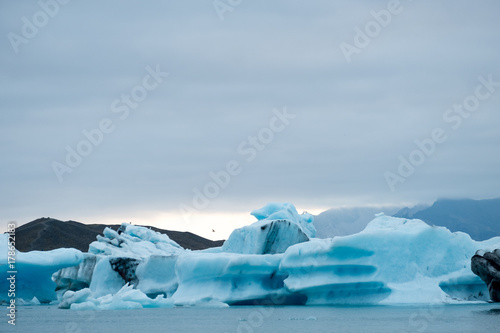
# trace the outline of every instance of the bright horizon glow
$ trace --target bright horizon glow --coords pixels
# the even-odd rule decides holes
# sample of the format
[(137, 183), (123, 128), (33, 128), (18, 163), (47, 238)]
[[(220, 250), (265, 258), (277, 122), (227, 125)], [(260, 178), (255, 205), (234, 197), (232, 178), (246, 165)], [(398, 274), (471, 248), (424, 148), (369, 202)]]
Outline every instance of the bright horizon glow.
[[(64, 221), (70, 220), (86, 224), (96, 224), (119, 225), (125, 222), (137, 225), (150, 226), (173, 231), (190, 232), (205, 238), (212, 240), (223, 240), (227, 239), (233, 230), (255, 222), (256, 218), (251, 215), (249, 211), (215, 212), (202, 212), (192, 215), (188, 218), (183, 217), (179, 211), (141, 211), (137, 212), (127, 212), (120, 214), (92, 215), (69, 216), (66, 214), (49, 217)], [(317, 215), (330, 208), (314, 207), (303, 210), (299, 208), (296, 209), (300, 214), (306, 211), (313, 215)], [(15, 221), (18, 227), (39, 218), (48, 216), (38, 216), (40, 217), (30, 218), (24, 221)], [(0, 232), (4, 233), (7, 229), (7, 221), (0, 226)]]
[[(151, 226), (167, 230), (185, 232), (189, 232), (211, 240), (226, 240), (233, 230), (253, 223), (257, 220), (250, 214), (252, 210), (260, 208), (265, 205), (261, 203), (247, 210), (243, 206), (231, 211), (203, 211), (192, 215), (187, 220), (179, 210), (168, 211), (154, 210), (120, 210), (120, 214), (113, 210), (103, 214), (56, 213), (52, 212), (43, 212), (36, 216), (26, 215), (15, 219), (7, 218), (0, 222), (0, 233), (6, 232), (8, 223), (14, 221), (18, 227), (42, 217), (49, 217), (63, 221), (71, 220), (85, 224), (96, 224), (119, 225), (125, 222), (136, 225)], [(382, 213), (385, 207), (407, 207), (411, 208), (417, 205), (432, 205), (434, 201), (428, 202), (415, 202), (407, 201), (395, 203), (382, 202), (378, 204), (374, 202), (356, 205), (354, 201), (346, 200), (344, 204), (328, 206), (308, 206), (306, 202), (293, 203), (299, 214), (306, 212), (316, 216), (328, 210), (357, 208), (364, 207), (379, 207)], [(476, 200), (494, 199), (492, 198), (470, 198)]]

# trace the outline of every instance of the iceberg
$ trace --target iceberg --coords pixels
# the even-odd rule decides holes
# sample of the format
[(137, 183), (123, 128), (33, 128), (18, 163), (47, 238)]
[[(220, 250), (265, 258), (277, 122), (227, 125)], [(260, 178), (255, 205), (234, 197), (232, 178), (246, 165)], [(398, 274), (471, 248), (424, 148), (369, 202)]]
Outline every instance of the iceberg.
[(495, 302), (500, 302), (500, 249), (496, 248), (494, 251), (488, 252), (482, 250), (478, 251), (472, 258), (471, 263), (471, 268), (474, 273), (482, 279), (487, 286), (489, 291), (490, 299)]
[(181, 246), (169, 238), (166, 234), (162, 234), (145, 227), (135, 226), (124, 222), (119, 229), (115, 231), (109, 228), (105, 228), (103, 232), (104, 236), (97, 236), (97, 240), (89, 245), (89, 253), (99, 255), (118, 257), (125, 257), (139, 259), (143, 259), (152, 255), (165, 255), (178, 253), (184, 250)]
[(75, 291), (89, 287), (92, 280), (94, 268), (97, 262), (97, 257), (84, 252), (83, 259), (77, 266), (74, 266), (63, 268), (52, 274), (52, 280), (57, 287), (55, 289), (59, 299), (66, 290)]
[[(166, 236), (155, 232), (147, 228), (123, 224), (117, 232), (107, 228), (89, 247), (88, 253), (67, 249), (42, 252), (18, 253), (18, 265), (24, 269), (23, 299), (29, 300), (35, 297), (42, 302), (56, 300), (56, 293), (61, 308), (76, 309), (128, 309), (148, 307), (197, 306), (221, 307), (243, 305), (403, 304), (414, 303), (434, 303), (489, 300), (487, 285), (471, 271), (471, 259), (479, 248), (489, 252), (500, 247), (500, 237), (478, 242), (461, 232), (453, 233), (443, 227), (433, 227), (419, 220), (397, 218), (379, 214), (360, 233), (326, 239), (316, 239), (312, 215), (298, 213), (292, 204), (273, 203), (251, 213), (257, 218), (257, 222), (234, 231), (221, 248), (198, 251), (185, 250)], [(0, 258), (3, 270), (7, 258)]]
[[(15, 261), (15, 286), (15, 298), (22, 299), (27, 302), (35, 297), (40, 303), (49, 303), (56, 299), (56, 285), (51, 279), (52, 275), (61, 269), (77, 265), (83, 261), (84, 256), (81, 251), (74, 249), (57, 249), (49, 251), (33, 251), (25, 253), (16, 250)], [(11, 270), (8, 265), (7, 251), (2, 251), (0, 258), (0, 271), (3, 276), (7, 276), (7, 272)], [(7, 249), (8, 239), (8, 234), (0, 234), (0, 249)], [(3, 277), (0, 281), (0, 290), (9, 291), (9, 281)], [(7, 301), (7, 292), (0, 294), (0, 301)]]
[(172, 297), (176, 305), (189, 305), (202, 304), (207, 301), (213, 301), (226, 303), (230, 305), (242, 305), (265, 304), (274, 298), (292, 296), (284, 287), (283, 282), (285, 278), (279, 271), (279, 265), (283, 255), (253, 255), (226, 253), (187, 253), (179, 257), (176, 266), (176, 273), (179, 285), (177, 290)]
[(450, 301), (454, 299), (469, 300), (485, 300), (484, 295), (487, 290), (478, 278), (470, 272), (470, 260), (478, 248), (496, 248), (500, 242), (500, 238), (479, 242), (472, 240), (469, 235), (460, 232), (452, 233), (444, 227), (432, 227), (421, 221), (396, 218), (379, 214), (361, 233), (328, 239), (317, 239), (290, 247), (286, 252), (280, 265), (280, 271), (288, 275), (284, 282), (286, 288), (292, 292), (306, 295), (308, 299), (307, 304), (318, 304), (355, 303), (359, 304), (388, 303), (436, 303)]
[(222, 245), (222, 251), (226, 252), (246, 254), (273, 254), (284, 253), (289, 246), (307, 241), (315, 236), (316, 231), (313, 224), (313, 216), (307, 213), (299, 215), (294, 205), (287, 203), (271, 203), (260, 209), (254, 210), (251, 214), (256, 217), (258, 221), (248, 226), (234, 230), (226, 242)]
[[(307, 241), (315, 235), (312, 216), (306, 213), (299, 215), (292, 204), (281, 204), (273, 203), (251, 213), (259, 220), (252, 225), (236, 230), (221, 248), (207, 251), (185, 251), (165, 235), (160, 235), (141, 227), (135, 227), (125, 224), (116, 232), (110, 229), (104, 229), (104, 236), (99, 236), (97, 241), (90, 245), (89, 252), (98, 258), (93, 270), (91, 281), (88, 287), (88, 297), (77, 297), (72, 293), (80, 291), (73, 289), (67, 289), (61, 284), (62, 295), (61, 300), (62, 308), (83, 308), (74, 304), (85, 303), (87, 308), (102, 308), (100, 300), (108, 295), (116, 295), (127, 285), (151, 298), (166, 297), (178, 306), (204, 305), (217, 306), (247, 304), (266, 304), (272, 299), (285, 299), (281, 303), (304, 304), (306, 299), (300, 295), (293, 295), (284, 288), (283, 282), (285, 278), (279, 271), (279, 266), (282, 256), (289, 246)], [(69, 279), (74, 275), (78, 281), (71, 284), (86, 286), (77, 272), (87, 270), (82, 267), (93, 264), (88, 260), (76, 268), (63, 270), (53, 277), (57, 280)], [(126, 306), (132, 306), (129, 300)]]
[[(153, 294), (157, 290), (156, 294), (160, 294), (159, 288), (150, 287), (151, 274), (156, 275), (163, 272), (165, 268), (159, 269), (153, 268), (151, 264), (160, 263), (151, 259), (159, 256), (174, 257), (185, 250), (166, 235), (144, 227), (134, 226), (124, 222), (117, 231), (105, 227), (102, 236), (98, 236), (96, 241), (89, 245), (89, 253), (85, 254), (84, 260), (76, 266), (63, 269), (53, 275), (52, 280), (57, 284), (58, 300), (68, 291), (77, 291), (84, 288), (88, 288), (93, 292), (93, 296), (98, 297), (116, 293), (127, 283), (133, 286), (139, 285), (139, 277), (135, 274), (139, 268), (139, 275), (142, 279), (141, 287), (147, 294)], [(165, 278), (160, 274), (157, 278)], [(145, 271), (144, 266), (149, 267)]]
[(96, 298), (93, 294), (90, 289), (86, 288), (75, 292), (73, 291), (67, 291), (64, 295), (59, 307), (64, 309), (83, 310), (119, 310), (145, 308), (158, 308), (173, 307), (172, 301), (161, 296), (158, 296), (153, 299), (148, 297), (140, 291), (135, 289), (127, 283), (114, 294), (110, 294)]
[(171, 297), (178, 288), (178, 281), (175, 269), (178, 257), (178, 255), (160, 256), (162, 255), (152, 255), (140, 263), (137, 267), (136, 274), (138, 281), (136, 288), (151, 297), (155, 297), (159, 295), (163, 295), (169, 297)]

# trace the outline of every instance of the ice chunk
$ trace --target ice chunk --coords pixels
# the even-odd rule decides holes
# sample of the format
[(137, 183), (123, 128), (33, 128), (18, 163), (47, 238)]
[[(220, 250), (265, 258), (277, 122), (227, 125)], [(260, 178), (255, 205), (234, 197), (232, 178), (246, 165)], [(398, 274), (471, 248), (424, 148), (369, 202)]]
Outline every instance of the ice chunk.
[(35, 305), (39, 305), (41, 304), (39, 300), (34, 296), (32, 300), (31, 299), (30, 303)]
[[(88, 287), (94, 292), (96, 297), (100, 297), (109, 293), (115, 293), (127, 283), (136, 285), (139, 281), (136, 275), (136, 269), (143, 260), (152, 256), (169, 256), (183, 252), (182, 248), (165, 234), (161, 234), (145, 227), (141, 227), (123, 223), (117, 231), (105, 227), (102, 236), (97, 236), (97, 240), (89, 245), (89, 254), (86, 254), (85, 259), (80, 265), (64, 269), (54, 274), (53, 278), (57, 285), (58, 290), (61, 295), (68, 290), (76, 291)], [(146, 280), (142, 285), (148, 290)]]
[(118, 310), (129, 309), (148, 308), (173, 307), (173, 303), (172, 301), (161, 296), (159, 296), (153, 299), (148, 297), (142, 292), (134, 288), (128, 284), (127, 284), (114, 294), (109, 294), (101, 297), (95, 298), (95, 295), (87, 288), (76, 292), (68, 291), (63, 295), (63, 299), (59, 306), (61, 308), (69, 308), (73, 310)]
[(488, 287), (490, 299), (495, 302), (500, 302), (500, 249), (495, 249), (494, 251), (488, 252), (484, 251), (480, 252), (479, 251), (472, 257), (471, 262), (471, 269), (473, 273), (480, 277), (484, 284)]
[(294, 223), (299, 225), (304, 233), (310, 238), (315, 238), (316, 230), (313, 224), (314, 217), (310, 214), (306, 213), (299, 215), (294, 205), (290, 203), (270, 203), (262, 208), (253, 211), (250, 213), (260, 221), (265, 220), (271, 221), (274, 220), (288, 220)]
[(97, 241), (90, 244), (88, 253), (117, 257), (126, 257), (130, 258), (143, 259), (152, 255), (167, 255), (182, 252), (183, 248), (164, 234), (159, 233), (145, 227), (135, 226), (123, 222), (118, 232), (106, 227), (103, 232), (104, 236), (98, 236)]
[[(249, 226), (236, 230), (221, 249), (206, 251), (185, 251), (166, 237), (145, 228), (125, 224), (117, 231), (108, 228), (90, 247), (91, 253), (83, 255), (79, 250), (66, 249), (44, 252), (17, 253), (19, 277), (18, 290), (27, 301), (35, 296), (41, 303), (54, 299), (54, 284), (49, 278), (57, 269), (63, 269), (52, 276), (59, 289), (62, 307), (74, 309), (121, 309), (183, 305), (227, 306), (232, 305), (340, 304), (362, 304), (429, 303), (484, 299), (485, 288), (471, 272), (471, 258), (478, 249), (484, 249), (475, 256), (498, 256), (500, 251), (484, 252), (500, 248), (500, 237), (477, 243), (464, 233), (452, 233), (443, 227), (432, 227), (421, 221), (396, 218), (380, 214), (358, 234), (328, 239), (314, 239), (312, 220), (308, 214), (298, 215), (292, 204), (271, 204), (252, 213), (260, 220)], [(1, 269), (6, 271), (8, 258), (4, 257)], [(6, 242), (7, 238), (3, 236), (0, 241)]]
[(487, 286), (479, 277), (471, 274), (469, 275), (463, 275), (456, 278), (452, 278), (440, 282), (439, 286), (446, 294), (455, 299), (465, 300), (470, 301), (489, 301), (489, 294)]
[[(90, 244), (89, 251), (84, 262), (78, 266), (71, 267), (54, 274), (54, 280), (57, 284), (57, 288), (62, 293), (68, 290), (75, 291), (89, 287), (94, 297), (98, 297), (117, 292), (127, 283), (136, 285), (139, 281), (135, 273), (136, 269), (143, 260), (153, 255), (161, 255), (170, 256), (184, 251), (179, 245), (170, 239), (167, 235), (161, 234), (145, 227), (133, 226), (124, 222), (117, 232), (107, 227), (103, 232), (103, 236), (98, 236), (96, 241)], [(147, 281), (142, 284), (147, 286)]]
[(76, 291), (69, 291), (65, 292), (59, 305), (59, 308), (64, 309), (69, 309), (71, 305), (70, 304), (83, 302), (87, 300), (91, 294), (91, 293), (90, 289), (86, 288), (81, 290), (74, 292)]
[[(57, 249), (50, 251), (33, 251), (24, 253), (17, 251), (15, 256), (16, 284), (16, 298), (21, 298), (27, 301), (35, 297), (42, 303), (48, 303), (57, 298), (55, 292), (56, 284), (51, 280), (52, 274), (61, 269), (67, 267), (77, 265), (83, 260), (83, 255), (81, 251), (74, 249)], [(7, 272), (12, 270), (8, 264), (7, 251), (2, 251), (2, 257), (0, 257), (0, 272), (1, 276), (7, 276)], [(7, 249), (8, 234), (0, 234), (0, 249)], [(5, 277), (0, 280), (0, 290), (9, 290), (8, 281)], [(0, 293), (0, 301), (7, 301), (8, 292)]]
[(282, 255), (250, 255), (226, 253), (186, 253), (177, 259), (176, 271), (179, 285), (177, 290), (172, 297), (176, 305), (189, 305), (212, 301), (217, 301), (229, 304), (256, 304), (263, 303), (273, 297), (284, 296), (290, 294), (284, 289), (283, 282), (285, 277), (278, 272), (279, 265)]
[(136, 275), (138, 279), (138, 283), (137, 288), (149, 296), (156, 296), (160, 294), (163, 294), (170, 297), (176, 290), (178, 285), (175, 270), (175, 266), (179, 255), (162, 256), (154, 255), (141, 262), (136, 269)]
[(280, 265), (280, 273), (289, 275), (284, 281), (285, 286), (290, 292), (305, 294), (308, 298), (308, 304), (359, 303), (407, 303), (443, 301), (448, 293), (449, 298), (473, 299), (480, 294), (472, 281), (450, 279), (470, 276), (470, 259), (478, 248), (490, 247), (500, 243), (500, 238), (482, 242), (475, 242), (466, 233), (452, 233), (445, 228), (432, 227), (419, 220), (408, 220), (379, 215), (360, 233), (331, 239), (316, 239), (290, 247), (286, 252)]
[(113, 270), (113, 269), (109, 261), (110, 258), (103, 258), (95, 266), (91, 283), (89, 287), (95, 297), (105, 296), (104, 295), (117, 293), (126, 283), (117, 271)]
[(70, 267), (64, 268), (58, 271), (52, 275), (52, 280), (56, 285), (56, 291), (58, 295), (58, 300), (67, 290), (75, 291), (82, 290), (80, 289), (88, 288), (91, 282), (94, 269), (98, 258), (94, 255), (85, 253), (83, 261), (79, 265)]
[(315, 235), (315, 230), (313, 224), (313, 217), (306, 213), (299, 215), (293, 205), (288, 203), (281, 204), (275, 203), (271, 203), (260, 209), (253, 211), (252, 214), (259, 220), (251, 225), (234, 230), (222, 247), (222, 251), (226, 252), (248, 254), (271, 254), (284, 253), (289, 246), (307, 241)]

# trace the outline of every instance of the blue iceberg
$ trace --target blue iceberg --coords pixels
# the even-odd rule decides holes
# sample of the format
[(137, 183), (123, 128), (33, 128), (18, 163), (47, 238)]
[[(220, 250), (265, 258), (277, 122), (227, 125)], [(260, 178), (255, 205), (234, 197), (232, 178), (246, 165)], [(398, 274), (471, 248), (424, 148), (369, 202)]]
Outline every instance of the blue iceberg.
[[(422, 221), (390, 217), (380, 213), (358, 234), (327, 239), (314, 238), (315, 232), (312, 215), (298, 213), (293, 205), (274, 203), (252, 212), (258, 221), (248, 226), (235, 230), (221, 248), (198, 251), (185, 250), (166, 236), (145, 228), (124, 224), (117, 232), (107, 228), (89, 247), (88, 253), (67, 249), (44, 252), (18, 253), (19, 271), (24, 270), (23, 298), (30, 299), (34, 296), (43, 301), (57, 300), (62, 308), (80, 309), (116, 309), (150, 307), (191, 306), (195, 305), (216, 306), (264, 304), (273, 305), (302, 304), (381, 304), (442, 303), (488, 300), (488, 289), (481, 279), (472, 273), (470, 266), (471, 258), (478, 249), (491, 250), (500, 247), (500, 237), (480, 242), (474, 241), (466, 234), (428, 225)], [(6, 258), (0, 258), (1, 268), (5, 271)]]

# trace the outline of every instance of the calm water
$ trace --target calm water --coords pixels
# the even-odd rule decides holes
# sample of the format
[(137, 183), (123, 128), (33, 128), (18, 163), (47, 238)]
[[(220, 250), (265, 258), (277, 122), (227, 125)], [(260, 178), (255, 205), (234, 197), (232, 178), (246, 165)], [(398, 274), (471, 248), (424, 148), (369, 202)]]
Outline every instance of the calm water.
[(415, 306), (319, 307), (255, 307), (207, 308), (194, 307), (190, 308), (150, 309), (111, 311), (83, 311), (61, 310), (54, 306), (26, 306), (18, 308), (16, 327), (7, 324), (7, 316), (3, 315), (0, 325), (0, 332), (41, 332), (60, 333), (99, 332), (139, 332), (143, 333), (162, 332), (190, 333), (195, 332), (270, 332), (274, 333), (287, 332), (441, 332), (500, 332), (500, 304), (469, 304), (465, 305)]

